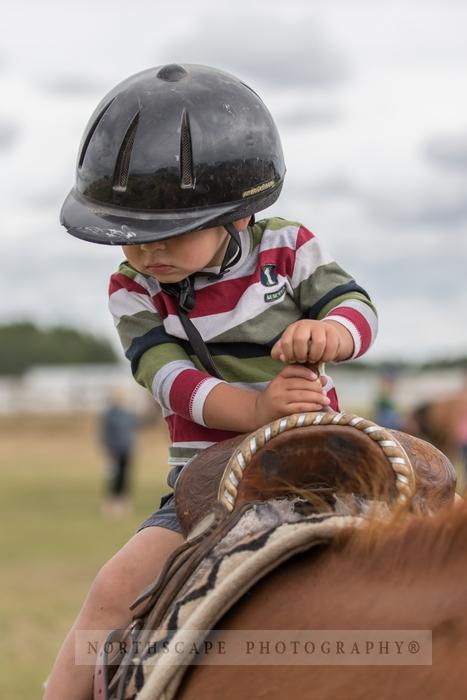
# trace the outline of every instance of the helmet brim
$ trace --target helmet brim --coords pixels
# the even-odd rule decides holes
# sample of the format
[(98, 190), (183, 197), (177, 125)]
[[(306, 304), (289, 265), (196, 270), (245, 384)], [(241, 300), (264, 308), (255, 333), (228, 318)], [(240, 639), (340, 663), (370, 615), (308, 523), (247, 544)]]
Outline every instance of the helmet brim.
[(106, 207), (83, 198), (73, 187), (65, 200), (60, 213), (60, 222), (71, 235), (90, 242), (107, 245), (131, 245), (171, 238), (193, 231), (208, 227), (210, 223), (215, 226), (219, 220), (228, 221), (233, 219), (238, 208), (238, 203), (232, 203), (199, 209), (176, 211), (136, 211)]

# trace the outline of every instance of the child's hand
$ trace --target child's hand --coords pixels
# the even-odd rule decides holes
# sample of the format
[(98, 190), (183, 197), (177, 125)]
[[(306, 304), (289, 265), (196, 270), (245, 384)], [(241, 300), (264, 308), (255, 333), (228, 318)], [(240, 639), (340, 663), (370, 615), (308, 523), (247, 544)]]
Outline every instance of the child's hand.
[(354, 346), (351, 334), (343, 325), (335, 321), (301, 320), (292, 324), (285, 330), (280, 339), (276, 342), (271, 351), (272, 358), (286, 363), (303, 363), (308, 362), (315, 363), (346, 359), (352, 355)]
[(322, 378), (318, 379), (315, 372), (296, 364), (286, 366), (270, 383), (264, 391), (259, 393), (256, 402), (256, 417), (259, 425), (263, 425), (278, 418), (295, 413), (310, 411), (319, 411), (328, 406), (330, 401), (325, 394), (323, 388), (326, 379)]

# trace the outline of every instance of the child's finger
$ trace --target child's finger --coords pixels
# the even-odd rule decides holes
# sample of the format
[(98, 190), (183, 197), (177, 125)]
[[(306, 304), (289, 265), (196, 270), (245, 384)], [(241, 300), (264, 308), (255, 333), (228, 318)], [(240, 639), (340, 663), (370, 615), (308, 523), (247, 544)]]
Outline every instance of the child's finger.
[(281, 341), (279, 339), (274, 345), (271, 350), (271, 355), (272, 359), (279, 360), (282, 353)]
[(303, 363), (307, 362), (310, 344), (310, 331), (308, 327), (304, 326), (297, 326), (294, 330), (293, 336), (291, 340), (291, 349), (294, 356), (288, 359), (296, 362)]
[(318, 378), (317, 380), (304, 379), (297, 377), (291, 377), (285, 380), (284, 389), (287, 392), (296, 390), (300, 391), (301, 390), (309, 391), (312, 390), (319, 394), (323, 394), (323, 388), (321, 383)]
[(325, 395), (319, 392), (311, 390), (307, 391), (308, 390), (299, 389), (301, 390), (291, 390), (286, 392), (285, 400), (287, 404), (300, 402), (317, 404), (321, 406), (330, 404), (330, 399)]
[(280, 348), (279, 359), (284, 362), (292, 362), (296, 361), (294, 357), (293, 346), (294, 330), (293, 326), (289, 326), (283, 333), (280, 339)]
[(322, 361), (325, 362), (331, 361), (338, 355), (339, 345), (339, 335), (335, 334), (328, 333), (326, 337), (326, 345), (322, 357)]
[(312, 370), (300, 364), (295, 364), (295, 363), (286, 366), (280, 373), (280, 376), (286, 379), (296, 377), (305, 379), (310, 381), (315, 381), (319, 376)]
[(292, 415), (290, 414), (297, 413), (323, 411), (329, 411), (329, 404), (323, 405), (319, 403), (313, 403), (295, 402), (287, 405), (287, 415)]
[(316, 328), (312, 333), (311, 342), (308, 349), (308, 358), (307, 358), (309, 362), (315, 362), (322, 361), (326, 348), (326, 335), (324, 331), (320, 328)]

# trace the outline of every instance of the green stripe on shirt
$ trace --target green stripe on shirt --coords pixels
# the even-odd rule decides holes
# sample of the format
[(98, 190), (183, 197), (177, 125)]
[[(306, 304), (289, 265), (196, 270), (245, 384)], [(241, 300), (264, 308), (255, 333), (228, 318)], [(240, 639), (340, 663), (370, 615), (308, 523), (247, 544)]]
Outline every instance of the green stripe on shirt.
[(349, 292), (333, 299), (327, 304), (323, 307), (318, 315), (318, 319), (324, 318), (332, 309), (346, 301), (359, 300), (367, 304), (375, 313), (377, 315), (376, 309), (366, 296), (359, 292)]
[(181, 346), (175, 343), (163, 343), (149, 349), (141, 356), (135, 376), (136, 381), (150, 391), (152, 391), (152, 385), (155, 375), (162, 367), (170, 362), (179, 360), (186, 361), (190, 359)]
[(125, 315), (121, 317), (117, 325), (117, 329), (125, 354), (136, 337), (140, 337), (155, 328), (163, 325), (161, 317), (156, 312), (146, 311), (142, 311), (131, 315)]
[(302, 310), (307, 310), (312, 307), (329, 292), (339, 286), (353, 281), (353, 277), (347, 273), (335, 262), (332, 262), (319, 267), (306, 279), (301, 282), (294, 290), (294, 297)]

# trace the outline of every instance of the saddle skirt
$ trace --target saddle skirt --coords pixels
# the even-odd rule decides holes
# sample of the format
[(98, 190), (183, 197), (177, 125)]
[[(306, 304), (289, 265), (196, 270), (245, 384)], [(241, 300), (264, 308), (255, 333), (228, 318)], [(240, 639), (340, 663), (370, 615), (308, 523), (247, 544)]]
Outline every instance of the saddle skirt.
[(220, 538), (212, 539), (210, 548), (185, 582), (172, 604), (168, 606), (162, 619), (156, 621), (150, 614), (134, 639), (134, 654), (125, 661), (127, 665), (124, 694), (116, 696), (129, 700), (172, 700), (190, 663), (202, 662), (201, 655), (193, 656), (193, 648), (201, 649), (205, 640), (224, 614), (264, 575), (298, 553), (327, 543), (345, 528), (361, 527), (370, 512), (384, 518), (389, 513), (388, 509), (357, 498), (336, 502), (333, 512), (302, 514), (307, 502), (299, 498), (291, 499), (278, 499), (248, 504), (242, 508), (234, 526)]

